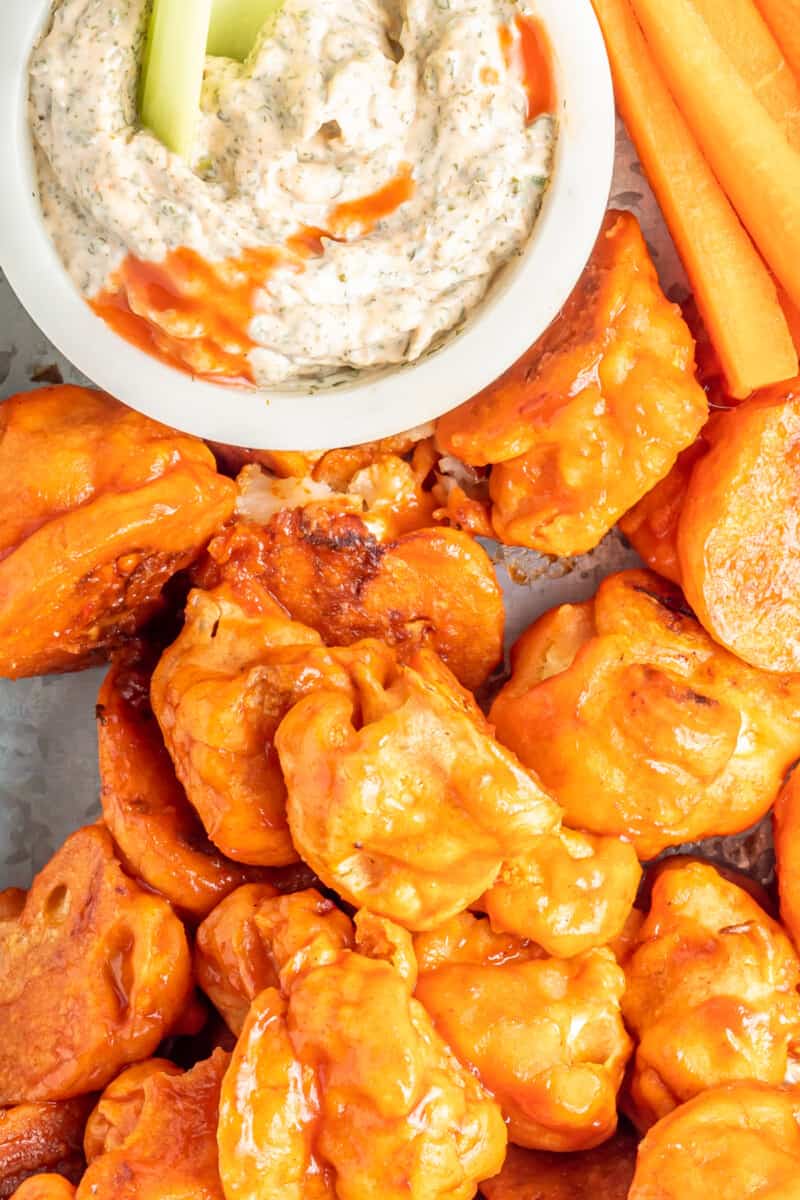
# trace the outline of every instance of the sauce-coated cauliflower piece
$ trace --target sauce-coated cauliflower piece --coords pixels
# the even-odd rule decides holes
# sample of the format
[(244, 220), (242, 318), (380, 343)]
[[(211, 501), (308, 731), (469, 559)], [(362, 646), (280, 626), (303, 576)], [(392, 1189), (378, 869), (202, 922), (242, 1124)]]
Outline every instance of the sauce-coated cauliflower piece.
[(775, 1087), (753, 1082), (741, 1082), (707, 1090), (669, 1114), (653, 1127), (640, 1145), (635, 1175), (628, 1200), (707, 1200), (710, 1195), (720, 1200), (796, 1200), (800, 1193), (800, 1089), (793, 1087)]
[(152, 1054), (183, 1012), (191, 987), (191, 961), (184, 928), (166, 901), (142, 889), (124, 874), (114, 854), (110, 834), (100, 826), (90, 826), (73, 834), (37, 876), (27, 897), (17, 898), (14, 912), (3, 904), (0, 919), (0, 1104), (63, 1099), (93, 1091), (106, 1085), (127, 1064)]
[(168, 899), (182, 915), (201, 920), (226, 895), (244, 883), (266, 874), (263, 869), (243, 866), (228, 859), (209, 841), (198, 815), (177, 778), (150, 703), (149, 692), (154, 657), (150, 648), (136, 641), (117, 653), (100, 690), (96, 710), (103, 819), (112, 836), (125, 870)]
[(278, 1192), (288, 1200), (367, 1200), (378, 1195), (391, 1200), (470, 1200), (481, 1180), (499, 1172), (506, 1151), (506, 1131), (499, 1107), (470, 1072), (458, 1063), (434, 1028), (422, 1005), (410, 995), (406, 980), (388, 963), (345, 950), (336, 961), (305, 971), (293, 980), (287, 996), (270, 987), (254, 999), (223, 1084), (219, 1129), (220, 1169), (227, 1200), (271, 1200)]
[(636, 219), (629, 213), (609, 211), (590, 262), (560, 315), (537, 343), (495, 383), (438, 422), (436, 436), (439, 449), (474, 466), (492, 465), (489, 485), (493, 528), (500, 541), (554, 555), (577, 555), (593, 549), (616, 521), (669, 472), (678, 454), (694, 441), (708, 415), (706, 396), (695, 378), (694, 341), (678, 307), (665, 298)]
[(800, 381), (794, 380), (756, 393), (732, 411), (714, 413), (696, 443), (680, 457), (670, 474), (619, 523), (647, 564), (681, 585), (699, 621), (715, 639), (747, 663), (775, 673), (800, 671), (800, 574), (798, 570), (797, 487), (796, 461), (800, 450)]
[(800, 1057), (800, 963), (790, 939), (750, 895), (706, 863), (690, 862), (664, 866), (654, 882), (649, 912), (624, 963), (627, 984), (622, 1005), (626, 1023), (637, 1043), (625, 1107), (641, 1130), (647, 1128), (678, 1105), (710, 1087), (743, 1079), (778, 1085), (795, 1075)]
[(214, 845), (235, 862), (280, 867), (298, 859), (286, 825), (284, 783), (272, 740), (279, 722), (295, 700), (312, 688), (322, 686), (351, 689), (350, 676), (313, 630), (290, 620), (284, 610), (258, 585), (251, 582), (246, 590), (223, 584), (209, 592), (196, 590), (189, 595), (184, 626), (176, 641), (163, 653), (150, 683), (152, 706), (179, 779)]
[(137, 1064), (121, 1074), (103, 1093), (87, 1126), (85, 1144), (88, 1169), (78, 1187), (77, 1200), (164, 1200), (167, 1196), (189, 1200), (225, 1200), (219, 1174), (216, 1135), (221, 1084), (230, 1056), (218, 1049), (212, 1056), (185, 1073), (168, 1060), (154, 1059)]
[(335, 960), (343, 949), (353, 949), (355, 937), (350, 918), (316, 890), (308, 889), (282, 897), (267, 885), (252, 884), (241, 887), (220, 903), (198, 929), (195, 959), (197, 980), (234, 1033), (240, 1034), (251, 1003), (267, 987), (281, 988), (303, 970)]
[(773, 803), (787, 770), (800, 754), (800, 677), (764, 673), (742, 662), (709, 638), (674, 585), (646, 571), (630, 571), (605, 578), (593, 600), (579, 605), (563, 605), (545, 614), (523, 635), (512, 653), (512, 675), (489, 712), (499, 738), (533, 769), (561, 803), (568, 825), (593, 833), (624, 836), (634, 844), (641, 859), (652, 858), (667, 847), (704, 838), (741, 832), (760, 819)]
[(233, 512), (237, 492), (232, 482), (217, 473), (212, 454), (199, 439), (178, 433), (131, 410), (102, 392), (62, 385), (11, 397), (0, 406), (0, 675), (12, 678), (78, 669), (103, 659), (161, 609), (163, 587), (177, 571), (190, 565)]
[(566, 960), (547, 957), (532, 943), (506, 935), (492, 934), (487, 921), (464, 912), (436, 930), (415, 937), (419, 974), (416, 994), (461, 1062), (470, 1067), (503, 1108), (511, 1141), (527, 1147), (560, 1151), (588, 1149), (612, 1136), (617, 1126), (617, 1094), (632, 1047), (619, 1011), (625, 977), (610, 951), (599, 948)]
[(300, 855), (326, 884), (355, 906), (367, 908), (412, 930), (430, 929), (475, 902), (495, 882), (503, 861), (535, 845), (537, 838), (558, 828), (561, 810), (535, 778), (495, 738), (473, 699), (431, 651), (419, 651), (404, 662), (376, 642), (376, 653), (353, 669), (354, 693), (318, 689), (297, 703), (281, 723), (274, 738), (288, 791), (287, 810), (291, 835)]
[(641, 877), (641, 869), (633, 846), (619, 838), (585, 834), (564, 827), (555, 834), (546, 835), (523, 856), (505, 862), (497, 881), (476, 906), (487, 913), (493, 929), (532, 940), (555, 957), (569, 957), (592, 948), (609, 944), (621, 933), (633, 907)]

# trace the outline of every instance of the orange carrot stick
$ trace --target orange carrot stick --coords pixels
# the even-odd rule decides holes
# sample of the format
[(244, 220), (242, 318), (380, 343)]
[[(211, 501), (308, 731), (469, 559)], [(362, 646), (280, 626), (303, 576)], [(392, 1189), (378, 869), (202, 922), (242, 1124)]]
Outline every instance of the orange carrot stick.
[(698, 307), (723, 367), (731, 394), (742, 399), (755, 389), (793, 376), (798, 370), (798, 358), (771, 277), (704, 158), (656, 68), (628, 0), (592, 0), (603, 30), (613, 69), (618, 105), (671, 231), (693, 287)]
[(753, 0), (691, 0), (694, 6), (705, 21), (713, 36), (769, 113), (780, 126), (793, 147), (800, 151), (800, 84), (793, 74), (776, 40)]
[(800, 310), (791, 300), (782, 288), (778, 285), (778, 295), (790, 331), (796, 348), (800, 349)]
[(763, 256), (795, 304), (800, 305), (800, 153), (796, 152), (711, 34), (709, 28), (689, 0), (632, 0), (632, 5), (656, 63), (708, 161)]
[(800, 77), (800, 0), (756, 0), (760, 11), (770, 27), (786, 59), (796, 76)]

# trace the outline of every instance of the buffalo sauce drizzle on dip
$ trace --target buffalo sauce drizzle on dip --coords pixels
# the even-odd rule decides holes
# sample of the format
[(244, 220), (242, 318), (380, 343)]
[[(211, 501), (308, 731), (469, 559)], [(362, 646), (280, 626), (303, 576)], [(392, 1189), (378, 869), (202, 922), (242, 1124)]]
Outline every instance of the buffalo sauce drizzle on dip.
[(250, 384), (254, 382), (248, 355), (255, 345), (247, 332), (253, 313), (253, 293), (265, 282), (278, 264), (288, 265), (291, 260), (272, 249), (254, 249), (239, 258), (212, 264), (190, 249), (182, 248), (170, 252), (162, 263), (153, 263), (128, 255), (114, 277), (114, 287), (104, 290), (89, 302), (94, 311), (123, 338), (167, 364), (190, 372), (198, 377)]
[(136, 92), (150, 0), (54, 0), (52, 21), (30, 59), (30, 108), (44, 221), (76, 285), (95, 311), (125, 338), (163, 360), (204, 378), (269, 387), (335, 382), (353, 372), (411, 363), (462, 325), (482, 300), (498, 272), (522, 252), (534, 226), (552, 167), (555, 130), (551, 61), (545, 32), (520, 0), (287, 0), (244, 64), (208, 57), (195, 144), (188, 162), (172, 154), (137, 122)]
[(524, 15), (518, 15), (515, 20), (520, 37), (520, 45), (523, 69), (523, 80), (528, 99), (528, 121), (531, 122), (543, 115), (555, 111), (555, 88), (551, 47), (548, 36), (540, 21)]
[(344, 241), (349, 233), (366, 234), (413, 195), (414, 185), (410, 167), (404, 163), (396, 177), (372, 195), (334, 207), (326, 230), (304, 227), (287, 239), (286, 249), (268, 248), (247, 250), (239, 257), (212, 264), (187, 247), (170, 252), (162, 263), (150, 262), (128, 255), (115, 275), (112, 286), (90, 300), (90, 306), (118, 335), (161, 361), (205, 379), (243, 385), (256, 383), (248, 355), (257, 346), (247, 331), (254, 315), (254, 296), (276, 269), (303, 271), (305, 259), (324, 255), (324, 240)]
[(501, 25), (497, 31), (505, 65), (512, 70), (517, 59), (522, 73), (522, 80), (528, 100), (527, 121), (532, 122), (540, 116), (554, 112), (556, 97), (551, 44), (546, 31), (539, 20), (529, 16), (518, 14), (514, 22), (518, 37), (508, 25)]

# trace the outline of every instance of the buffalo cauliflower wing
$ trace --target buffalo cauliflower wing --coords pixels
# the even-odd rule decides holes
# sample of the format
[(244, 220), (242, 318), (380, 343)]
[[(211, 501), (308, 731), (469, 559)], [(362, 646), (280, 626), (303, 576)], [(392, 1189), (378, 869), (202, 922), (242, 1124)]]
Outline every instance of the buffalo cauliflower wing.
[(564, 309), (542, 338), (508, 371), (476, 397), (439, 420), (436, 436), (439, 449), (474, 466), (492, 465), (489, 485), (493, 528), (499, 540), (554, 555), (576, 555), (593, 549), (621, 516), (669, 472), (678, 454), (693, 442), (707, 418), (706, 396), (695, 378), (694, 342), (678, 308), (664, 297), (638, 224), (631, 214), (611, 211), (607, 216), (590, 263)]
[(226, 1200), (271, 1200), (279, 1193), (288, 1200), (367, 1200), (378, 1195), (390, 1200), (470, 1200), (481, 1180), (499, 1172), (506, 1151), (506, 1131), (499, 1107), (473, 1075), (459, 1064), (435, 1030), (422, 1005), (411, 996), (406, 981), (391, 964), (344, 950), (338, 959), (302, 972), (292, 982), (287, 996), (270, 987), (253, 1000), (223, 1085), (218, 1135), (221, 1173)]
[(279, 483), (259, 473), (241, 478), (240, 521), (213, 541), (196, 577), (202, 585), (253, 578), (269, 590), (296, 620), (315, 628), (329, 644), (345, 645), (362, 638), (377, 637), (404, 649), (427, 643), (443, 658), (466, 687), (479, 687), (502, 658), (504, 621), (503, 596), (487, 553), (471, 536), (457, 529), (434, 527), (419, 518), (418, 507), (402, 508), (406, 520), (398, 522), (392, 499), (403, 484), (390, 473), (383, 483), (388, 523), (375, 477), (362, 478), (359, 496), (305, 497), (297, 480), (281, 493)]
[(681, 584), (691, 606), (712, 637), (749, 664), (767, 671), (794, 672), (800, 670), (800, 573), (797, 552), (797, 460), (800, 449), (800, 380), (758, 392), (736, 409), (719, 415), (705, 434), (707, 449), (692, 468), (676, 530)]
[(774, 802), (786, 771), (800, 753), (799, 678), (766, 673), (746, 665), (710, 639), (673, 585), (646, 571), (628, 571), (604, 579), (594, 599), (581, 605), (563, 605), (542, 616), (519, 640), (512, 655), (512, 675), (489, 712), (499, 738), (538, 774), (563, 807), (568, 825), (597, 834), (616, 834), (630, 839), (642, 859), (652, 858), (667, 847), (707, 837), (741, 832), (760, 819)]
[(106, 394), (65, 385), (14, 396), (0, 405), (0, 675), (13, 678), (76, 669), (103, 658), (159, 610), (164, 586), (175, 573), (193, 562), (211, 537), (234, 511), (236, 487), (217, 473), (212, 454), (200, 440), (175, 432), (127, 408)]
[(758, 1080), (767, 1084), (780, 1084), (796, 1071), (800, 1057), (800, 965), (790, 939), (747, 892), (703, 862), (690, 862), (662, 868), (653, 887), (649, 912), (624, 963), (627, 984), (622, 1006), (626, 1024), (638, 1043), (625, 1104), (638, 1127), (644, 1130), (677, 1106), (706, 1089), (737, 1080)]
[(789, 774), (779, 795), (773, 812), (774, 840), (777, 879), (780, 897), (780, 911), (782, 920), (796, 945), (800, 945), (800, 774), (795, 766)]
[(94, 1103), (92, 1096), (80, 1096), (69, 1100), (19, 1104), (0, 1111), (0, 1197), (7, 1200), (27, 1177), (45, 1173), (56, 1175), (77, 1183), (84, 1170), (83, 1138), (86, 1121)]
[(224, 584), (210, 591), (194, 590), (188, 598), (184, 627), (176, 640), (163, 654), (152, 676), (151, 702), (178, 777), (213, 844), (234, 862), (281, 867), (298, 858), (286, 825), (284, 783), (272, 740), (281, 718), (296, 699), (315, 686), (351, 688), (350, 677), (313, 630), (290, 620), (278, 604), (253, 581), (245, 592)]
[(800, 394), (797, 379), (756, 393), (732, 411), (714, 413), (697, 442), (681, 456), (672, 471), (619, 524), (647, 564), (681, 585), (699, 620), (714, 639), (752, 666), (775, 672), (796, 672), (800, 667), (800, 609), (795, 547), (795, 461), (800, 443)]
[(287, 811), (290, 830), (296, 849), (324, 883), (354, 906), (367, 908), (412, 930), (430, 929), (476, 901), (496, 880), (503, 861), (536, 845), (537, 838), (558, 828), (561, 811), (536, 778), (496, 741), (475, 702), (431, 651), (421, 650), (402, 662), (386, 647), (376, 643), (373, 655), (351, 671), (355, 691), (316, 690), (299, 701), (283, 718), (274, 739), (287, 787)]
[(185, 1008), (191, 985), (190, 957), (184, 928), (166, 901), (147, 892), (125, 876), (114, 854), (110, 835), (98, 825), (75, 832), (39, 874), (21, 906), (0, 916), (0, 1106), (30, 1101), (65, 1099), (104, 1087), (124, 1065), (153, 1053)]
[(254, 884), (241, 887), (218, 905), (197, 931), (195, 962), (198, 982), (235, 1035), (241, 1032), (250, 1004), (259, 993), (270, 987), (280, 988), (302, 970), (336, 959), (342, 950), (354, 948), (355, 938), (351, 920), (315, 889), (308, 889), (285, 896), (278, 895), (270, 886)]
[(166, 1196), (191, 1200), (225, 1200), (219, 1176), (216, 1136), (220, 1089), (230, 1056), (218, 1049), (211, 1057), (184, 1073), (169, 1060), (155, 1059), (142, 1062), (123, 1072), (103, 1093), (87, 1125), (85, 1145), (88, 1168), (77, 1190), (77, 1200), (165, 1200)]
[(632, 1046), (623, 1026), (620, 1005), (625, 979), (609, 950), (592, 950), (567, 960), (546, 957), (534, 943), (491, 932), (486, 921), (465, 912), (438, 929), (414, 938), (419, 974), (416, 995), (431, 1016), (439, 1033), (502, 1106), (511, 1141), (530, 1148), (563, 1151), (589, 1149), (613, 1135), (617, 1122), (617, 1095)]
[(706, 1091), (669, 1114), (650, 1130), (640, 1146), (629, 1200), (708, 1200), (709, 1195), (722, 1200), (798, 1200), (800, 1184), (800, 1089), (793, 1087), (773, 1087), (755, 1082), (739, 1082)]
[(641, 877), (641, 870), (634, 847), (619, 838), (584, 834), (564, 827), (557, 833), (543, 836), (526, 855), (505, 862), (497, 881), (476, 906), (487, 914), (493, 929), (530, 939), (554, 956), (566, 958), (595, 947), (609, 944), (622, 932), (634, 904)]
[(50, 1172), (33, 1176), (23, 1182), (13, 1194), (13, 1200), (74, 1200), (76, 1193), (75, 1185), (62, 1176)]
[(182, 913), (193, 919), (203, 919), (227, 893), (263, 873), (226, 859), (210, 842), (200, 820), (178, 780), (150, 704), (150, 680), (154, 660), (151, 650), (138, 641), (118, 652), (99, 692), (97, 710), (102, 814), (126, 871), (166, 898)]

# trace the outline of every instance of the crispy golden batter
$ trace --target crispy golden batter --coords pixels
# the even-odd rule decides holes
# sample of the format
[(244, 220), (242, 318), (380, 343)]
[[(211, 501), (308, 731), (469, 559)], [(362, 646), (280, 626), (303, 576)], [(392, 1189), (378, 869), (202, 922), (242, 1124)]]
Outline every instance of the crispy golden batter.
[(0, 1198), (10, 1197), (27, 1177), (46, 1172), (78, 1182), (84, 1168), (83, 1137), (85, 1124), (94, 1102), (93, 1097), (78, 1097), (67, 1101), (23, 1104), (0, 1111)]
[(175, 432), (132, 411), (102, 393), (74, 387), (54, 387), (12, 397), (0, 406), (0, 674), (11, 678), (79, 668), (103, 657), (158, 610), (164, 585), (176, 571), (190, 564), (233, 511), (236, 493), (233, 483), (217, 474), (212, 454), (199, 440)]
[(294, 621), (252, 580), (244, 593), (225, 584), (209, 592), (193, 591), (188, 600), (184, 628), (172, 646), (165, 651), (152, 677), (151, 702), (179, 779), (214, 845), (236, 862), (277, 866), (293, 862), (297, 857), (286, 823), (284, 783), (272, 742), (279, 721), (295, 699), (317, 686), (351, 688), (349, 673), (323, 645), (318, 633)]
[(75, 1196), (75, 1186), (62, 1176), (47, 1173), (32, 1177), (23, 1183), (13, 1194), (13, 1200), (72, 1200)]
[(268, 987), (278, 988), (301, 971), (336, 959), (342, 950), (354, 947), (354, 936), (351, 920), (313, 888), (283, 897), (265, 885), (246, 885), (223, 900), (198, 929), (195, 962), (198, 982), (234, 1033), (240, 1034), (252, 999)]
[(638, 1042), (626, 1105), (637, 1126), (644, 1130), (680, 1104), (706, 1089), (744, 1078), (780, 1085), (800, 1059), (800, 964), (788, 936), (749, 895), (705, 863), (693, 862), (664, 867), (653, 885), (650, 910), (624, 967), (627, 983), (622, 1009), (628, 1026)]
[(494, 930), (513, 934), (536, 942), (549, 954), (565, 958), (611, 942), (621, 933), (633, 906), (641, 877), (641, 870), (634, 847), (618, 838), (589, 835), (562, 828), (558, 833), (544, 836), (526, 855), (505, 863), (498, 879), (477, 906), (487, 914)]
[(274, 740), (288, 789), (287, 811), (292, 837), (299, 853), (325, 883), (354, 905), (367, 908), (413, 930), (432, 928), (476, 901), (495, 880), (504, 860), (535, 845), (538, 837), (557, 828), (561, 811), (532, 775), (492, 738), (490, 729), (474, 701), (430, 650), (419, 651), (403, 664), (386, 647), (374, 642), (373, 660), (360, 663), (352, 672), (356, 694), (320, 689), (297, 703), (280, 724)]
[(627, 1128), (620, 1129), (614, 1137), (592, 1150), (567, 1154), (553, 1152), (528, 1150), (510, 1145), (503, 1168), (500, 1174), (482, 1184), (481, 1191), (487, 1200), (625, 1200), (633, 1177), (636, 1159), (636, 1139)]
[(220, 1089), (230, 1056), (219, 1050), (184, 1074), (169, 1061), (155, 1059), (137, 1065), (122, 1073), (104, 1092), (88, 1124), (86, 1134), (86, 1155), (89, 1167), (77, 1190), (77, 1200), (163, 1200), (167, 1197), (183, 1200), (225, 1200), (219, 1176), (216, 1136)]
[(626, 979), (608, 950), (593, 950), (567, 961), (544, 957), (533, 943), (490, 933), (488, 922), (463, 912), (439, 929), (414, 938), (419, 971), (416, 995), (433, 1019), (436, 1028), (463, 1064), (473, 1070), (502, 1107), (512, 1141), (530, 1148), (569, 1151), (594, 1147), (612, 1135), (617, 1125), (616, 1097), (632, 1046), (622, 1023), (620, 1000)]
[(439, 421), (436, 435), (439, 449), (476, 466), (493, 464), (490, 481), (493, 527), (500, 540), (556, 555), (574, 555), (593, 549), (617, 520), (669, 472), (679, 452), (692, 443), (707, 416), (707, 400), (694, 374), (694, 342), (678, 308), (665, 299), (636, 220), (631, 214), (609, 211), (590, 264), (560, 316), (538, 342), (492, 386)]
[(563, 806), (568, 824), (595, 833), (628, 836), (643, 860), (654, 856), (666, 847), (706, 837), (741, 832), (762, 817), (776, 797), (786, 770), (800, 754), (800, 679), (768, 674), (744, 664), (709, 639), (674, 586), (645, 571), (628, 571), (605, 579), (592, 602), (576, 606), (564, 605), (546, 614), (520, 638), (512, 656), (513, 674), (489, 713), (499, 738), (539, 775)]
[(660, 1121), (641, 1143), (629, 1200), (759, 1200), (797, 1200), (800, 1195), (800, 1089), (788, 1087), (773, 1087), (753, 1082), (740, 1082), (704, 1092)]
[(266, 989), (253, 1002), (222, 1089), (219, 1130), (220, 1170), (227, 1200), (271, 1200), (279, 1193), (288, 1200), (368, 1200), (379, 1195), (387, 1200), (470, 1200), (480, 1180), (499, 1171), (506, 1149), (506, 1133), (500, 1110), (474, 1077), (456, 1062), (398, 972), (390, 964), (345, 951), (337, 961), (308, 971), (294, 981), (287, 999), (274, 989)]
[(150, 705), (149, 694), (153, 655), (139, 642), (119, 651), (100, 691), (97, 704), (99, 760), (103, 817), (125, 868), (191, 918), (202, 919), (228, 893), (261, 873), (257, 868), (245, 868), (224, 857), (210, 842), (197, 815), (178, 780)]
[(375, 502), (369, 516), (342, 504), (341, 497), (300, 506), (292, 498), (264, 516), (264, 522), (241, 521), (211, 543), (209, 557), (197, 580), (208, 587), (224, 579), (254, 578), (268, 589), (294, 618), (316, 629), (329, 644), (346, 645), (361, 638), (376, 637), (402, 647), (430, 643), (466, 686), (477, 688), (501, 660), (504, 624), (502, 595), (491, 563), (485, 551), (468, 534), (449, 528), (420, 528), (412, 521), (410, 531), (386, 530), (383, 516), (375, 524)]
[(114, 856), (110, 835), (98, 825), (74, 833), (37, 877), (20, 913), (0, 919), (0, 1106), (29, 1101), (64, 1099), (105, 1086), (124, 1065), (152, 1053), (185, 1008), (191, 984), (190, 958), (184, 929), (165, 900), (147, 893), (124, 875)]
[(795, 766), (789, 774), (776, 802), (773, 815), (777, 877), (780, 896), (780, 909), (781, 917), (796, 945), (800, 945), (800, 773)]

